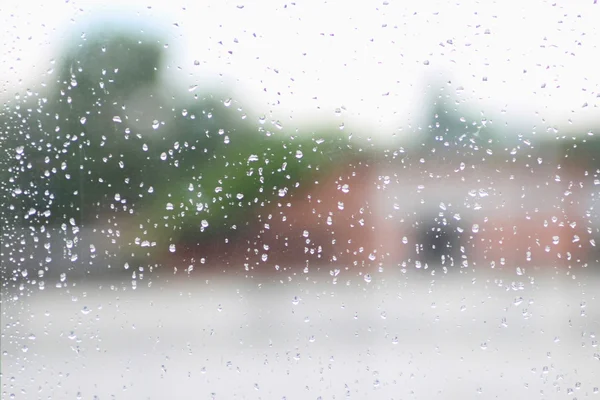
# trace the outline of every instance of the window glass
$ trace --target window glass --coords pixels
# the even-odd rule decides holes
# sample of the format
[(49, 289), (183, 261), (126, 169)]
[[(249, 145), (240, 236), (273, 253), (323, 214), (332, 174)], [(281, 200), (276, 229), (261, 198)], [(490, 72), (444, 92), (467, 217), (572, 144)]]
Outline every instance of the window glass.
[(600, 79), (597, 72), (598, 6), (595, 1), (562, 3), (508, 1), (496, 3), (438, 1), (298, 2), (67, 1), (60, 4), (8, 0), (3, 7), (0, 73), (1, 399), (247, 399), (588, 398), (600, 391), (598, 267), (600, 160)]

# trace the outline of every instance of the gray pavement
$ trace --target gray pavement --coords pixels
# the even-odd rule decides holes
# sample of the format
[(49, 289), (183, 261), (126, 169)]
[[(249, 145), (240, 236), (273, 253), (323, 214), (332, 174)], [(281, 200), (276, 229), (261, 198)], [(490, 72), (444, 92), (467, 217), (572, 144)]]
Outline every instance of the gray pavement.
[(567, 271), (550, 269), (529, 274), (489, 271), (430, 276), (420, 272), (373, 274), (370, 283), (355, 273), (341, 272), (335, 285), (328, 274), (277, 275), (252, 278), (230, 275), (176, 274), (171, 279), (146, 277), (133, 288), (130, 280), (82, 282), (59, 288), (46, 284), (46, 288), (2, 293), (2, 399), (101, 399), (476, 399), (517, 399), (594, 398), (600, 384), (600, 301), (600, 275), (567, 275)]

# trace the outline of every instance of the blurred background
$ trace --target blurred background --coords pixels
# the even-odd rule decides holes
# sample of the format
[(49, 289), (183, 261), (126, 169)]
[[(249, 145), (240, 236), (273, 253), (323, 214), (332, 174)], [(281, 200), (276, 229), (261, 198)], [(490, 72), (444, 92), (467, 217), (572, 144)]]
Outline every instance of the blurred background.
[(598, 393), (600, 315), (598, 294), (600, 151), (600, 81), (594, 59), (600, 40), (595, 23), (599, 7), (593, 2), (560, 3), (510, 1), (502, 4), (423, 2), (352, 5), (339, 2), (198, 2), (76, 2), (28, 4), (10, 1), (1, 9), (2, 35), (0, 137), (2, 361), (2, 398), (158, 398), (507, 398), (585, 398)]

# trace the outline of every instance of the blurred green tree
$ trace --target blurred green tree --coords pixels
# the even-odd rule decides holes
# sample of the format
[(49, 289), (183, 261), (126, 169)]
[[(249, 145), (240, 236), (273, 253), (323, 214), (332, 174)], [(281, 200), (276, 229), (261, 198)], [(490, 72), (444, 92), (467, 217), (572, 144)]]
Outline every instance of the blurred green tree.
[(271, 133), (259, 122), (246, 120), (227, 102), (208, 95), (177, 111), (177, 107), (164, 107), (170, 99), (162, 98), (159, 76), (163, 55), (159, 41), (123, 32), (97, 35), (78, 44), (62, 58), (55, 83), (48, 88), (46, 97), (29, 98), (29, 107), (36, 111), (23, 115), (13, 111), (5, 113), (3, 123), (10, 156), (11, 196), (18, 204), (18, 214), (33, 224), (94, 225), (98, 220), (111, 221), (121, 232), (122, 247), (141, 245), (145, 242), (156, 242), (162, 251), (165, 243), (176, 243), (184, 236), (203, 237), (218, 235), (246, 225), (253, 210), (308, 183), (331, 164), (342, 161), (353, 150), (344, 136), (323, 131), (311, 134), (293, 135), (277, 128)]

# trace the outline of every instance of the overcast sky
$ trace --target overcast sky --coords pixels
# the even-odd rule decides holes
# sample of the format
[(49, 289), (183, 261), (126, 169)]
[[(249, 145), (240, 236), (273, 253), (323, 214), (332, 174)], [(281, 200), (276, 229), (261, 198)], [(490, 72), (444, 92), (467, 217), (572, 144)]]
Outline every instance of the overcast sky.
[(600, 41), (597, 25), (600, 18), (600, 5), (590, 1), (540, 1), (536, 0), (470, 1), (377, 1), (351, 2), (346, 0), (318, 1), (151, 1), (127, 0), (79, 1), (3, 0), (0, 16), (2, 28), (0, 79), (4, 91), (11, 94), (41, 80), (52, 81), (45, 74), (67, 38), (77, 37), (89, 29), (90, 23), (115, 19), (138, 29), (157, 30), (165, 39), (168, 67), (164, 77), (185, 88), (223, 81), (233, 89), (232, 97), (244, 104), (251, 103), (256, 112), (270, 114), (284, 124), (300, 120), (303, 115), (333, 116), (337, 107), (346, 109), (339, 118), (342, 123), (367, 125), (375, 136), (388, 136), (403, 126), (421, 124), (425, 100), (440, 92), (439, 85), (428, 91), (427, 84), (434, 82), (446, 82), (444, 90), (461, 102), (460, 109), (482, 112), (485, 117), (496, 121), (521, 120), (525, 125), (567, 127), (572, 123), (583, 130), (600, 120)]

